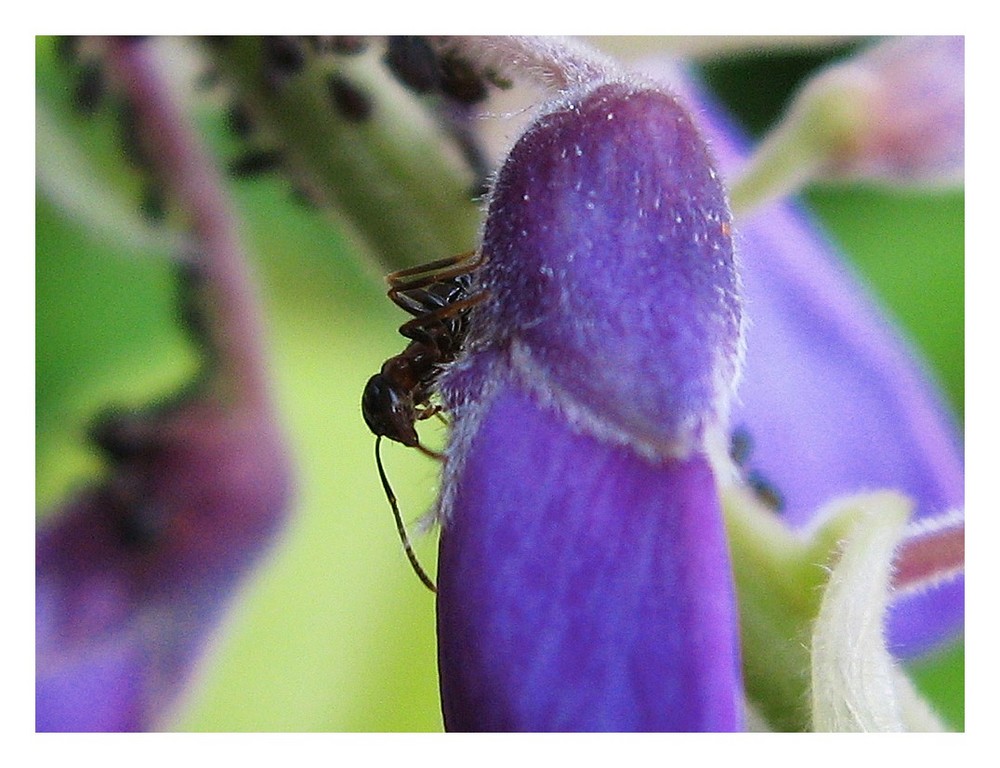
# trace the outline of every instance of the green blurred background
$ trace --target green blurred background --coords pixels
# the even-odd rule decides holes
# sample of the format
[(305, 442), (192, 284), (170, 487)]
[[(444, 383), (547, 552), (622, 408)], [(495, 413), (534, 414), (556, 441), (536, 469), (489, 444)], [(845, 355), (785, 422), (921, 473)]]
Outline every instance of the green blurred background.
[[(280, 410), (298, 466), (298, 493), (291, 525), (223, 624), (190, 692), (165, 727), (201, 731), (433, 731), (441, 728), (436, 679), (433, 599), (415, 578), (402, 554), (374, 465), (373, 440), (360, 416), (358, 402), (366, 379), (403, 345), (395, 330), (404, 317), (385, 297), (382, 283), (332, 221), (293, 202), (287, 181), (274, 177), (230, 184), (261, 295)], [(40, 516), (99, 470), (97, 459), (82, 442), (86, 423), (96, 410), (110, 403), (142, 403), (173, 390), (191, 374), (195, 360), (175, 319), (173, 270), (160, 253), (124, 238), (103, 235), (40, 192), (36, 197), (36, 495)], [(916, 195), (843, 187), (810, 191), (807, 200), (928, 361), (960, 419), (964, 411), (964, 194)], [(36, 84), (39, 114), (80, 152), (85, 164), (133, 216), (140, 185), (120, 159), (109, 114), (84, 118), (70, 108), (71, 83), (53, 56), (52, 39), (38, 39)], [(708, 79), (754, 133), (773, 121), (799, 80), (842, 48), (817, 54), (799, 51), (735, 56), (707, 67)], [(436, 463), (391, 444), (384, 457), (405, 516), (412, 521), (428, 508), (435, 491)], [(964, 654), (959, 648), (916, 669), (917, 680), (955, 728), (964, 727)], [(220, 159), (231, 157), (237, 147), (224, 129), (220, 110), (206, 103), (199, 113), (205, 136)], [(434, 572), (434, 537), (424, 537), (416, 546), (423, 562)], [(57, 144), (39, 132), (39, 156)]]

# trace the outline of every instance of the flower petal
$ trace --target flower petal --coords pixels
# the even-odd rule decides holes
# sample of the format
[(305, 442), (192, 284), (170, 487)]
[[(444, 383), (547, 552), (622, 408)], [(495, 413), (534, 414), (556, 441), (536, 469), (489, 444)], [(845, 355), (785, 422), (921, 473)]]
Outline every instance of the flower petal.
[(465, 461), (449, 522), (442, 532), (439, 562), (438, 635), (442, 698), (446, 729), (482, 731), (720, 731), (740, 728), (742, 700), (733, 590), (713, 475), (704, 457), (649, 462), (629, 449), (576, 433), (553, 411), (538, 406), (528, 395), (511, 386), (490, 403)]
[[(916, 521), (964, 506), (964, 467), (959, 432), (945, 404), (915, 355), (843, 264), (836, 251), (805, 212), (791, 202), (764, 206), (736, 225), (746, 304), (750, 318), (744, 375), (732, 416), (732, 425), (749, 433), (752, 444), (751, 467), (783, 499), (782, 517), (797, 529), (815, 524), (815, 514), (832, 499), (870, 489), (895, 489), (916, 500)], [(889, 634), (893, 650), (906, 658), (927, 652), (962, 632), (964, 579), (960, 576), (902, 600), (890, 613)], [(718, 106), (689, 83), (683, 93), (698, 106), (699, 126), (710, 139), (724, 176), (734, 177), (746, 157), (746, 142)], [(684, 83), (675, 74), (673, 84)]]

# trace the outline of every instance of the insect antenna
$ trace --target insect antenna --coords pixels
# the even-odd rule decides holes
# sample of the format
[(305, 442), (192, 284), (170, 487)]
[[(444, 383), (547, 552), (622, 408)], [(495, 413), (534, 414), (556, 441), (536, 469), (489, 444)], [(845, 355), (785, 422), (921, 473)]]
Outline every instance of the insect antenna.
[(380, 478), (387, 498), (392, 510), (398, 532), (408, 558), (414, 571), (423, 583), (431, 592), (436, 593), (436, 587), (433, 581), (428, 575), (419, 562), (411, 546), (398, 506), (396, 498), (392, 490), (383, 467), (380, 454), (381, 435), (377, 435), (375, 443), (375, 457)]

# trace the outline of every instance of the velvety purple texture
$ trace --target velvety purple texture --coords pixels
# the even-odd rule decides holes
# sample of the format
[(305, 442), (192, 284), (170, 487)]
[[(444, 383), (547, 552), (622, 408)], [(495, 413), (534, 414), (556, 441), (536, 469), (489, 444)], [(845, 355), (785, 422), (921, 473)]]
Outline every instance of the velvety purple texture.
[(690, 442), (727, 402), (726, 382), (732, 382), (737, 365), (741, 315), (726, 199), (704, 145), (686, 112), (666, 93), (615, 82), (597, 88), (580, 101), (539, 118), (516, 143), (497, 178), (484, 231), (482, 251), (488, 262), (481, 272), (481, 285), (492, 294), (470, 336), (470, 343), (517, 344), (516, 362), (529, 389), (574, 405), (633, 442), (644, 441), (660, 454)]
[(555, 411), (537, 406), (532, 397), (510, 385), (488, 406), (465, 461), (451, 518), (441, 533), (438, 592), (439, 665), (445, 726), (450, 731), (726, 731), (741, 727), (741, 688), (735, 608), (726, 543), (711, 469), (702, 457), (651, 462), (622, 447), (574, 432)]
[(290, 486), (289, 467), (274, 425), (254, 413), (197, 400), (167, 415), (134, 421), (121, 433), (128, 436), (127, 454), (112, 466), (104, 484), (81, 492), (39, 530), (36, 541), (36, 729), (40, 731), (148, 731), (170, 708), (240, 580), (272, 542), (285, 516)]
[[(840, 255), (807, 214), (792, 202), (766, 206), (734, 224), (748, 321), (744, 375), (732, 413), (732, 426), (747, 429), (753, 446), (748, 464), (779, 492), (784, 501), (783, 517), (794, 527), (809, 526), (822, 506), (839, 496), (880, 488), (898, 489), (917, 501), (916, 520), (936, 515), (952, 508), (964, 508), (964, 466), (961, 436), (954, 419), (917, 356), (846, 267)], [(921, 655), (960, 635), (964, 626), (964, 576), (960, 576), (891, 607), (887, 628), (890, 647), (901, 659)], [(702, 108), (695, 113), (726, 177), (736, 174), (748, 154), (747, 140), (704, 94), (689, 86), (684, 95)]]
[(498, 175), (485, 228), (480, 288), (490, 293), (470, 318), (469, 355), (444, 375), (440, 385), (454, 424), (445, 480), (438, 588), (439, 661), (445, 726), (450, 730), (585, 731), (720, 731), (740, 728), (742, 700), (735, 601), (714, 476), (701, 453), (700, 430), (722, 410), (738, 365), (740, 309), (725, 200), (705, 148), (684, 111), (667, 93), (618, 83), (604, 85), (539, 119), (518, 141)]

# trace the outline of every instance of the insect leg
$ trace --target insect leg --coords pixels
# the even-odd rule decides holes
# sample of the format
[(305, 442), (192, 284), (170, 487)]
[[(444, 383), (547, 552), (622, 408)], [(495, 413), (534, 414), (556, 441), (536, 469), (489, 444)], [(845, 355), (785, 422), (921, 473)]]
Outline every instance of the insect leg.
[[(392, 273), (386, 278), (390, 286), (389, 294), (391, 299), (396, 293), (413, 290), (437, 283), (443, 283), (471, 272), (486, 262), (481, 253), (471, 251), (459, 256), (437, 262), (432, 262), (422, 268), (415, 268), (411, 270), (403, 270)], [(446, 265), (450, 260), (451, 266), (445, 269), (427, 269), (434, 265), (441, 264)]]
[(418, 280), (426, 277), (433, 273), (448, 269), (467, 262), (475, 255), (475, 251), (468, 251), (460, 254), (432, 261), (428, 263), (396, 271), (387, 275), (386, 279), (391, 286), (398, 286), (407, 282), (406, 278), (414, 278)]
[(490, 294), (484, 291), (468, 298), (452, 303), (428, 313), (414, 318), (400, 326), (399, 333), (404, 337), (436, 345), (435, 337), (428, 329), (442, 326), (446, 320), (461, 314), (487, 298)]

